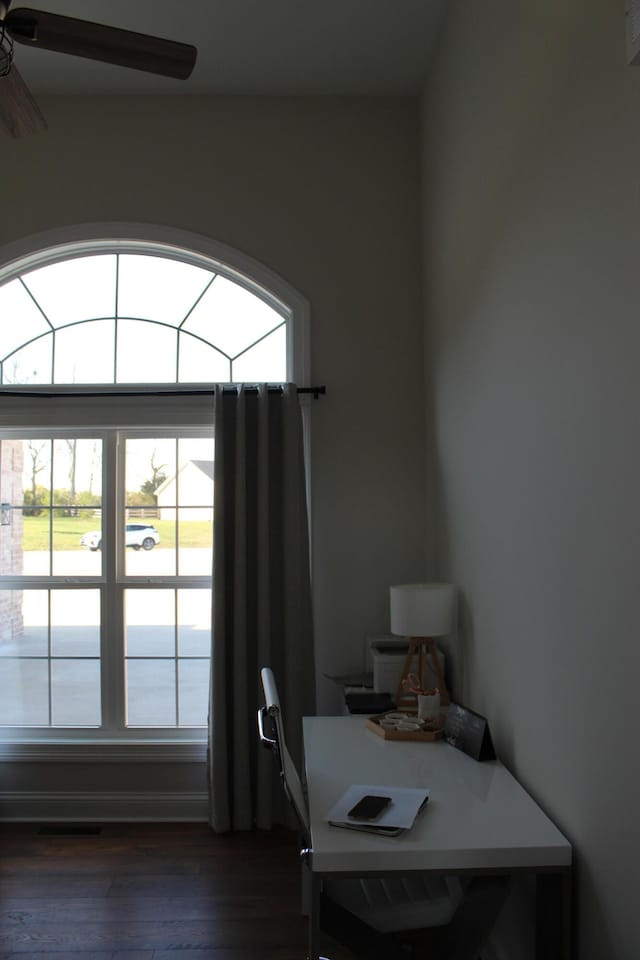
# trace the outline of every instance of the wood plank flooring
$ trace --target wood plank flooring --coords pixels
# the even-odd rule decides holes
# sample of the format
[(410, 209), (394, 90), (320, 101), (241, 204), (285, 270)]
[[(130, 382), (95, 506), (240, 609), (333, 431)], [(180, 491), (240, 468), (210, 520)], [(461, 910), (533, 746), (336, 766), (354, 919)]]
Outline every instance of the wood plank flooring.
[(39, 824), (0, 824), (0, 960), (185, 960), (301, 960), (306, 954), (306, 922), (300, 911), (300, 872), (296, 835), (283, 829), (216, 835), (204, 824), (104, 824), (97, 835), (46, 835)]

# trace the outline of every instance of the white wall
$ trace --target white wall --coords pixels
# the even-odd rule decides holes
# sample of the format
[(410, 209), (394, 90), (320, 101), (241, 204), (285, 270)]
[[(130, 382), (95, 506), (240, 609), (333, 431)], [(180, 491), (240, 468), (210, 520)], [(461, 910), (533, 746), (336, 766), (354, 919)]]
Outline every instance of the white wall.
[[(161, 223), (207, 235), (247, 253), (282, 276), (311, 302), (312, 379), (327, 386), (327, 395), (312, 405), (313, 566), (315, 618), (320, 710), (338, 709), (338, 691), (321, 674), (361, 668), (364, 635), (388, 630), (388, 585), (425, 574), (423, 334), (420, 307), (418, 104), (415, 99), (231, 98), (78, 98), (42, 100), (50, 128), (46, 135), (0, 144), (3, 187), (0, 244), (66, 224), (112, 221)], [(26, 767), (11, 772), (10, 786), (19, 793), (33, 779)]]
[(457, 696), (488, 716), (501, 755), (575, 845), (579, 960), (635, 960), (640, 954), (640, 919), (635, 882), (640, 846), (637, 812), (640, 787), (635, 741), (638, 712), (638, 591), (640, 455), (638, 451), (640, 327), (637, 314), (638, 266), (640, 259), (640, 69), (625, 65), (623, 3), (598, 0), (486, 0), (482, 3), (452, 2), (442, 47), (425, 91), (423, 153), (428, 409), (441, 569), (460, 586), (463, 600)]

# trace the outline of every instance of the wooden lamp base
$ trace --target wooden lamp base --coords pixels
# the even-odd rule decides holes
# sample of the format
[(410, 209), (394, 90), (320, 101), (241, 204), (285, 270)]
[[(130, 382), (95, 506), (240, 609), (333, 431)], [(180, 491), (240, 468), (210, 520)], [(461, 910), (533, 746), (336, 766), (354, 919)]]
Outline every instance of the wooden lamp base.
[[(416, 675), (420, 688), (426, 689), (428, 684), (427, 674), (428, 668), (428, 660), (430, 656), (440, 695), (440, 701), (443, 706), (449, 705), (450, 699), (436, 645), (435, 639), (426, 637), (410, 637), (409, 646), (396, 694), (396, 704), (398, 708), (416, 705), (416, 695), (409, 692), (405, 683), (410, 674)], [(414, 661), (417, 657), (417, 667), (414, 667)]]

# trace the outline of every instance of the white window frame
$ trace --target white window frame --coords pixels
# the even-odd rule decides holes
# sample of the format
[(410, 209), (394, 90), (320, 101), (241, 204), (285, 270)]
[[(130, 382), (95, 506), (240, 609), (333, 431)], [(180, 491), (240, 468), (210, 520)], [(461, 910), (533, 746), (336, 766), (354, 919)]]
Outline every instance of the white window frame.
[[(310, 387), (309, 304), (303, 296), (269, 268), (250, 257), (218, 241), (174, 228), (144, 224), (110, 224), (81, 225), (39, 234), (0, 248), (0, 283), (38, 266), (93, 253), (157, 253), (220, 272), (283, 312), (287, 327), (287, 379), (303, 387)], [(34, 429), (56, 429), (57, 435), (80, 435), (116, 427), (153, 433), (160, 429), (188, 431), (212, 427), (211, 384), (183, 384), (184, 395), (180, 395), (181, 384), (121, 385), (100, 386), (101, 396), (86, 396), (97, 392), (95, 385), (37, 385), (22, 389), (14, 385), (0, 386), (0, 427), (16, 436)], [(28, 728), (7, 735), (0, 730), (0, 760), (112, 761), (205, 760), (206, 732), (177, 728), (170, 731), (132, 730), (123, 739), (99, 735), (100, 731), (53, 729), (31, 733)], [(54, 404), (36, 403), (19, 394), (38, 392), (67, 394)], [(309, 397), (302, 399), (306, 463), (310, 462)], [(140, 394), (134, 397), (119, 397), (124, 388)], [(307, 469), (307, 493), (310, 497), (309, 469)]]
[[(103, 728), (25, 727), (0, 727), (0, 739), (7, 744), (96, 744), (125, 745), (132, 741), (138, 744), (200, 743), (207, 737), (203, 728), (171, 727), (115, 728), (109, 721), (124, 718), (124, 637), (119, 637), (122, 630), (121, 616), (124, 591), (148, 582), (157, 588), (211, 587), (211, 577), (200, 575), (181, 576), (173, 574), (157, 575), (148, 578), (126, 573), (125, 548), (117, 532), (124, 529), (124, 503), (116, 500), (117, 490), (124, 491), (124, 465), (122, 451), (116, 456), (116, 440), (137, 437), (186, 437), (213, 435), (209, 409), (209, 423), (200, 429), (177, 425), (168, 427), (159, 420), (155, 426), (139, 427), (130, 411), (123, 408), (119, 411), (119, 427), (105, 422), (78, 429), (51, 424), (47, 427), (0, 430), (3, 439), (55, 439), (91, 437), (103, 441), (103, 515), (107, 520), (104, 556), (106, 563), (101, 572), (84, 576), (46, 575), (29, 575), (3, 576), (2, 587), (11, 590), (33, 589), (48, 590), (78, 589), (81, 584), (89, 589), (99, 588), (102, 598), (102, 648), (100, 653)], [(123, 640), (122, 649), (114, 649), (105, 645), (105, 637)], [(112, 470), (117, 470), (117, 481), (112, 483)], [(105, 407), (104, 414), (112, 412)]]

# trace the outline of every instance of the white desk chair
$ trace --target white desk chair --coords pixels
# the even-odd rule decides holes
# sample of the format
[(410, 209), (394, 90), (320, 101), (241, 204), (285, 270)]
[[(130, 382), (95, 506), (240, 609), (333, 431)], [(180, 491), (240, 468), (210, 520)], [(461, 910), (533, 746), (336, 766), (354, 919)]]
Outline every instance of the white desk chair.
[[(364, 944), (368, 957), (374, 957), (373, 948), (384, 957), (392, 957), (393, 945), (389, 943), (389, 935), (444, 926), (451, 921), (463, 897), (463, 887), (457, 877), (431, 877), (427, 875), (409, 875), (405, 877), (324, 879), (322, 918), (330, 916), (338, 931), (329, 930), (339, 940)], [(295, 811), (305, 847), (310, 845), (310, 828), (307, 802), (299, 775), (286, 744), (279, 698), (272, 670), (266, 667), (260, 672), (266, 705), (258, 710), (258, 728), (261, 741), (277, 755), (285, 792)], [(269, 719), (274, 736), (267, 736), (266, 727)], [(436, 960), (442, 954), (429, 951), (429, 956)], [(461, 951), (446, 956), (464, 957)]]

